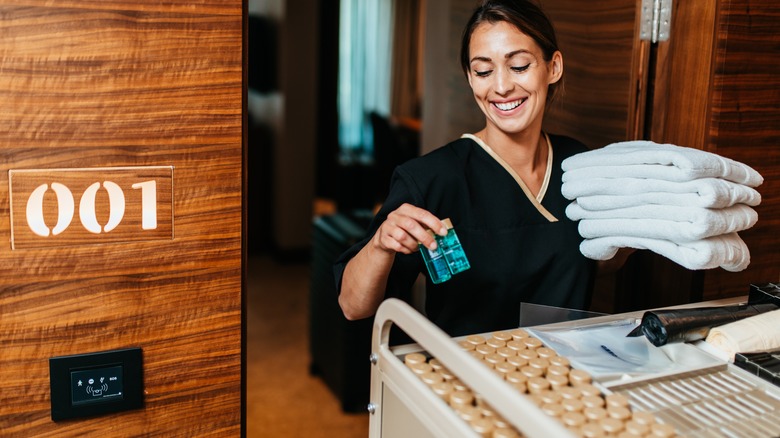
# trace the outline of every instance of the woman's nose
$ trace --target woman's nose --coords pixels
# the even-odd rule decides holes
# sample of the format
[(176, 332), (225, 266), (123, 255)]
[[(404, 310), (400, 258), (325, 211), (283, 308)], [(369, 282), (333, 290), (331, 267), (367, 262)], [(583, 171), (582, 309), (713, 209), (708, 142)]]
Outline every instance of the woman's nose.
[(507, 69), (502, 68), (497, 70), (494, 76), (495, 80), (494, 84), (494, 88), (495, 92), (499, 94), (504, 95), (513, 90), (514, 84), (511, 77), (511, 72)]

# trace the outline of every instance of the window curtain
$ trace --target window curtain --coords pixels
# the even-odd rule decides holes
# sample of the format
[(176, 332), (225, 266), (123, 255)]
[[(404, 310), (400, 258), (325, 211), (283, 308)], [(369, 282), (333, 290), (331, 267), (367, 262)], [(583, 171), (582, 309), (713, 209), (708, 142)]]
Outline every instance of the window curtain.
[(372, 132), (368, 114), (373, 111), (386, 115), (390, 115), (392, 72), (391, 64), (393, 47), (392, 40), (394, 0), (340, 0), (339, 58), (338, 101), (339, 125), (339, 141), (342, 158), (351, 159), (370, 159), (373, 149)]

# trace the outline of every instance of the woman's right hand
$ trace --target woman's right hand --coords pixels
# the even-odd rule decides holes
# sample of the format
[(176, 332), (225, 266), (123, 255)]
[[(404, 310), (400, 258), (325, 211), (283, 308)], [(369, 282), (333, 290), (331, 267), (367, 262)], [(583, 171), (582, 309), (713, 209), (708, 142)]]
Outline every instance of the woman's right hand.
[(399, 252), (405, 254), (410, 254), (418, 250), (420, 242), (431, 250), (437, 249), (435, 240), (428, 231), (429, 229), (442, 236), (447, 234), (447, 229), (441, 220), (427, 210), (405, 203), (390, 213), (375, 234), (371, 244), (386, 252)]

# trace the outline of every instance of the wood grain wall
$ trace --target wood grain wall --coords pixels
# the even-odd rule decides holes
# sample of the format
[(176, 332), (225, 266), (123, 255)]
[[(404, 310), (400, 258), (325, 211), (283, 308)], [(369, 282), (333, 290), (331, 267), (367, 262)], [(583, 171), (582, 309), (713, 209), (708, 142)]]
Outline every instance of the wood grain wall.
[(762, 195), (762, 204), (755, 208), (760, 219), (754, 228), (740, 233), (751, 251), (751, 265), (743, 273), (730, 273), (723, 271), (709, 272), (705, 279), (705, 299), (746, 294), (749, 282), (780, 282), (780, 167), (780, 64), (780, 4), (773, 0), (749, 1), (720, 1), (715, 32), (715, 55), (712, 70), (712, 92), (707, 149), (753, 166), (764, 177), (765, 183), (757, 189)]
[[(170, 436), (239, 435), (241, 427), (242, 389), (242, 62), (243, 5), (241, 0), (120, 1), (116, 0), (4, 1), (0, 8), (0, 434), (4, 436)], [(130, 166), (173, 166), (174, 239), (19, 249), (11, 250), (8, 170), (19, 169), (122, 167)], [(50, 418), (48, 358), (128, 347), (143, 348), (146, 408), (107, 416), (54, 423)]]

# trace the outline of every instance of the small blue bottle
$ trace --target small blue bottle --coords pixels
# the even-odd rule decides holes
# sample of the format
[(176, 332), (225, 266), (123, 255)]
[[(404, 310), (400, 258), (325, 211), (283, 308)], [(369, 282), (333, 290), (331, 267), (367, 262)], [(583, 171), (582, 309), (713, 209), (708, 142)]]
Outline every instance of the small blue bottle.
[(424, 261), (432, 282), (436, 284), (441, 283), (450, 279), (452, 275), (449, 269), (448, 264), (442, 253), (441, 248), (438, 241), (438, 237), (431, 231), (429, 231), (437, 241), (437, 245), (439, 245), (436, 250), (431, 250), (421, 244), (419, 245), (421, 254)]

